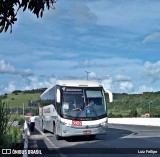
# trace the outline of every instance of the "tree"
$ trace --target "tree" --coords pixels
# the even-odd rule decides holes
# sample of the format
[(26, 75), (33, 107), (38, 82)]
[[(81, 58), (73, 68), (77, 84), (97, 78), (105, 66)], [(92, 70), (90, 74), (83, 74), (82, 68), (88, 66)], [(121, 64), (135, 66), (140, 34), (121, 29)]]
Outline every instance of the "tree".
[(133, 108), (132, 108), (129, 114), (130, 117), (137, 117), (138, 116), (137, 109)]
[(56, 3), (56, 0), (0, 0), (0, 33), (4, 31), (6, 32), (10, 26), (10, 32), (12, 32), (12, 26), (17, 20), (16, 15), (17, 17), (17, 12), (22, 8), (24, 12), (27, 9), (37, 16), (37, 18), (42, 17), (45, 7), (49, 10), (50, 8), (54, 8), (54, 3)]

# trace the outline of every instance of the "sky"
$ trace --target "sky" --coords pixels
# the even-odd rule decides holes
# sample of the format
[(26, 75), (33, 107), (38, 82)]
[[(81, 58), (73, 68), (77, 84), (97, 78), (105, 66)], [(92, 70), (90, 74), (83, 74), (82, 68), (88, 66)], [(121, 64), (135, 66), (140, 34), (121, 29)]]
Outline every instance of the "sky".
[(84, 80), (87, 79), (87, 71), (89, 80), (95, 80), (101, 83), (105, 89), (108, 89), (115, 93), (133, 93), (153, 92), (160, 91), (160, 0), (66, 0), (57, 0), (57, 3), (54, 5), (56, 9), (45, 10), (43, 18), (38, 18), (28, 11), (19, 11), (17, 16), (18, 20), (13, 26), (12, 33), (9, 32), (0, 34), (0, 94), (9, 93), (15, 90), (27, 90), (46, 87), (46, 88), (55, 83), (56, 80), (80, 79)]

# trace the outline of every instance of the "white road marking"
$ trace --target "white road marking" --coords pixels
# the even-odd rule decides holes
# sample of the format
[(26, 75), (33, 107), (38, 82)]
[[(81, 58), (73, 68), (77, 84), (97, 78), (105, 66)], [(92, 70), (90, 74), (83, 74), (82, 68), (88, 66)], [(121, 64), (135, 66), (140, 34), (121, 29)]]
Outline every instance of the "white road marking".
[[(142, 138), (155, 137), (155, 135), (143, 135), (141, 134), (142, 132), (138, 133), (133, 133), (129, 135), (121, 137), (120, 139), (131, 138)], [(160, 137), (160, 135), (156, 135), (156, 137)]]
[(49, 144), (54, 148), (55, 148), (61, 157), (67, 157), (67, 155), (66, 154), (62, 154), (64, 153), (60, 151), (59, 147), (56, 146), (44, 133), (36, 127), (36, 128), (44, 137), (46, 141), (48, 141)]

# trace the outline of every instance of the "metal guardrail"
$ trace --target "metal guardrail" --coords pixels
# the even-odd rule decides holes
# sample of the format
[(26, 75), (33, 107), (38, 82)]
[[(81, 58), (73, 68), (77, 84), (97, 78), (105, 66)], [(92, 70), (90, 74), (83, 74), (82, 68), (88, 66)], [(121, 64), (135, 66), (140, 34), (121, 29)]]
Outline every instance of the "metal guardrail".
[[(28, 137), (30, 134), (30, 133), (27, 122), (25, 120), (24, 127), (24, 132), (23, 136), (24, 140), (24, 148), (25, 150), (28, 149)], [(28, 154), (23, 154), (23, 157), (28, 157)]]

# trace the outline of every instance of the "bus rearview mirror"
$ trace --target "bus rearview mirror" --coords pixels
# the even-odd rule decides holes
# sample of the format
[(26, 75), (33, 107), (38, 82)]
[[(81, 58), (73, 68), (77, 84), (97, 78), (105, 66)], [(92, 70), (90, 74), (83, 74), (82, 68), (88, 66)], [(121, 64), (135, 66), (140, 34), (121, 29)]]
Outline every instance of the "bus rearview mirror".
[(59, 100), (61, 100), (60, 93), (60, 89), (57, 89), (57, 94), (56, 95), (57, 99), (57, 103), (58, 103), (62, 102)]
[(105, 89), (105, 93), (108, 93), (109, 97), (109, 102), (113, 102), (113, 95), (111, 91)]

